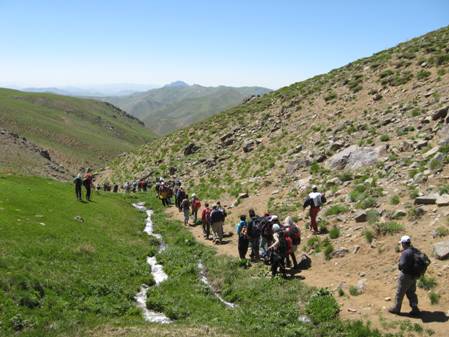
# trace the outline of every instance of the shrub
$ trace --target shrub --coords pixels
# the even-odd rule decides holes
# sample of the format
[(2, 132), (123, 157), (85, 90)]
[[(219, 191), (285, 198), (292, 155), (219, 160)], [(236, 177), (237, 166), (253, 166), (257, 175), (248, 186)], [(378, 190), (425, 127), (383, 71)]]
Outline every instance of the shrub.
[(389, 135), (385, 134), (384, 134), (380, 136), (380, 140), (383, 142), (389, 141), (390, 139)]
[(342, 213), (346, 213), (348, 210), (349, 209), (345, 206), (341, 204), (336, 204), (332, 206), (325, 211), (325, 215), (328, 216), (337, 215)]
[(429, 290), (435, 287), (437, 284), (436, 280), (429, 276), (423, 275), (418, 279), (417, 286), (420, 288), (427, 290)]
[(336, 226), (334, 225), (330, 231), (329, 232), (329, 236), (331, 239), (335, 239), (339, 237), (340, 235), (340, 229)]
[(378, 234), (385, 235), (392, 235), (400, 232), (403, 231), (404, 227), (403, 225), (393, 221), (385, 223), (380, 223), (376, 224), (376, 230)]
[(315, 324), (319, 324), (333, 320), (338, 317), (337, 316), (339, 312), (339, 306), (337, 302), (328, 289), (318, 289), (310, 298), (308, 302), (305, 307), (305, 312), (311, 319)]
[(395, 195), (391, 197), (390, 200), (390, 204), (393, 205), (398, 205), (400, 202), (400, 197), (397, 195)]
[(355, 286), (351, 286), (349, 289), (349, 293), (353, 296), (359, 296), (361, 294), (360, 290), (356, 287)]
[(444, 237), (448, 235), (449, 235), (449, 229), (443, 226), (440, 226), (435, 229), (435, 236), (438, 237)]
[(440, 170), (443, 166), (443, 161), (438, 160), (436, 159), (432, 159), (429, 164), (429, 168), (433, 171), (435, 171)]
[(372, 243), (373, 239), (374, 239), (375, 235), (373, 231), (369, 229), (365, 229), (363, 232), (363, 234), (365, 238), (368, 243)]
[(369, 196), (364, 199), (358, 202), (356, 206), (358, 208), (365, 209), (374, 207), (378, 204), (377, 203), (376, 199), (370, 196)]
[(379, 218), (379, 213), (378, 211), (373, 209), (374, 210), (369, 210), (366, 212), (367, 216), (367, 220), (369, 224), (373, 224), (377, 222)]
[(430, 303), (433, 305), (438, 304), (441, 296), (437, 293), (433, 291), (432, 290), (429, 294)]
[(350, 181), (354, 178), (353, 177), (352, 173), (348, 171), (346, 171), (342, 172), (339, 176), (338, 174), (338, 178), (343, 182)]
[(449, 184), (446, 184), (442, 186), (439, 189), (439, 194), (441, 195), (445, 194), (449, 194)]
[(333, 251), (334, 253), (334, 248), (332, 244), (329, 239), (325, 239), (324, 241), (323, 239), (322, 246), (323, 252), (326, 260), (330, 260), (332, 256)]
[(417, 79), (420, 80), (424, 80), (428, 78), (431, 74), (431, 72), (426, 70), (420, 70), (416, 75)]

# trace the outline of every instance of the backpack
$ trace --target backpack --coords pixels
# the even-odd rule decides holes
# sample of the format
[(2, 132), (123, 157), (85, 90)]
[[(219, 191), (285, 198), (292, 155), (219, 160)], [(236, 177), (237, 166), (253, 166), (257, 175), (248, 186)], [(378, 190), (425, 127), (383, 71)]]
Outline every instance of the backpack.
[(270, 221), (267, 221), (269, 220), (265, 218), (264, 217), (259, 226), (261, 230), (261, 235), (265, 237), (269, 237), (272, 236), (273, 232), (272, 229), (272, 225)]
[(194, 209), (199, 209), (201, 207), (201, 203), (199, 199), (194, 199), (193, 203), (192, 205)]
[(427, 269), (431, 262), (427, 255), (415, 248), (413, 248), (413, 255), (414, 259), (413, 268), (414, 273), (416, 276), (420, 276), (424, 275)]
[(278, 235), (279, 239), (279, 244), (276, 250), (277, 250), (277, 253), (282, 257), (286, 257), (288, 253), (288, 244), (284, 234), (282, 231), (279, 231)]
[(291, 226), (290, 228), (289, 226), (288, 234), (292, 241), (292, 244), (295, 245), (299, 245), (301, 241), (301, 234), (299, 228), (296, 226)]
[(248, 224), (248, 235), (252, 238), (257, 238), (261, 233), (261, 227), (260, 229), (261, 219), (258, 217), (254, 217), (256, 218), (252, 218), (250, 222)]
[(321, 207), (323, 204), (322, 198), (320, 193), (316, 193), (311, 196), (313, 206), (312, 204), (312, 206), (317, 207)]

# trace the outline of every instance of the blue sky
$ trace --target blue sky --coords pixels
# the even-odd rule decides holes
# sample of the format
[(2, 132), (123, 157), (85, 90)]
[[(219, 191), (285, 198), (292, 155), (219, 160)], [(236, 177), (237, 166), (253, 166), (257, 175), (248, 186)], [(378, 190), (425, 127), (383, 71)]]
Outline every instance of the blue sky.
[(399, 1), (339, 1), (249, 0), (205, 1), (199, 0), (129, 1), (32, 1), (0, 0), (0, 85), (15, 84), (27, 86), (53, 86), (122, 83), (162, 84), (177, 80), (206, 85), (259, 85), (276, 88), (325, 72), (422, 34), (449, 24), (449, 0)]

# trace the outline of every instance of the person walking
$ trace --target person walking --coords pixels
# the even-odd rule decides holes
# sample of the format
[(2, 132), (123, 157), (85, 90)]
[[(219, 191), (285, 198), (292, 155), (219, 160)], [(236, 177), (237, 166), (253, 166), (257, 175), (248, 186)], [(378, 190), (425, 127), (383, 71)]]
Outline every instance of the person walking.
[(187, 226), (189, 221), (190, 211), (190, 202), (188, 198), (186, 196), (182, 201), (180, 206), (183, 212), (184, 216), (184, 225)]
[(217, 244), (222, 244), (223, 234), (223, 228), (224, 224), (225, 216), (222, 210), (218, 208), (218, 205), (214, 205), (212, 209), (211, 215), (210, 218), (213, 235), (214, 243)]
[(270, 253), (268, 249), (271, 244), (272, 244), (273, 240), (273, 224), (278, 221), (278, 217), (275, 215), (270, 216), (269, 214), (265, 214), (265, 215), (260, 225), (261, 230), (260, 253), (260, 257), (262, 257), (266, 263), (267, 261), (268, 263)]
[(90, 168), (87, 168), (83, 180), (83, 184), (86, 189), (86, 199), (89, 201), (91, 201), (91, 192), (93, 184), (93, 176)]
[(274, 222), (272, 229), (273, 229), (273, 244), (268, 248), (271, 252), (271, 265), (272, 277), (276, 277), (278, 270), (282, 273), (285, 278), (286, 276), (285, 264), (284, 262), (288, 249), (286, 241), (280, 225)]
[(196, 225), (198, 218), (198, 212), (201, 207), (201, 202), (199, 198), (197, 197), (195, 193), (192, 194), (191, 205), (193, 220), (193, 224)]
[(208, 203), (206, 201), (205, 206), (205, 207), (202, 211), (201, 218), (203, 231), (203, 235), (205, 239), (209, 240), (210, 232), (210, 220), (211, 210)]
[(75, 185), (75, 191), (76, 197), (78, 201), (82, 201), (82, 190), (83, 180), (80, 171), (77, 175), (73, 180), (73, 181)]
[(289, 216), (285, 218), (283, 226), (286, 234), (291, 241), (291, 249), (286, 259), (287, 266), (291, 265), (290, 264), (290, 260), (289, 257), (291, 257), (293, 264), (293, 268), (296, 269), (298, 268), (298, 265), (295, 254), (299, 245), (301, 241), (301, 233), (299, 227), (294, 223), (293, 219)]
[(303, 206), (304, 210), (305, 208), (310, 206), (310, 210), (309, 212), (311, 223), (310, 227), (314, 235), (315, 234), (319, 234), (319, 232), (317, 224), (317, 217), (320, 210), (322, 206), (326, 201), (326, 198), (324, 194), (318, 192), (318, 188), (316, 185), (312, 186), (312, 191), (308, 196), (305, 201)]
[(420, 314), (420, 311), (418, 307), (418, 298), (416, 294), (416, 283), (418, 278), (425, 273), (427, 266), (431, 263), (427, 256), (412, 246), (410, 236), (404, 234), (399, 241), (403, 249), (400, 258), (398, 269), (400, 270), (399, 275), (394, 306), (390, 307), (388, 311), (393, 314), (400, 314), (404, 296), (407, 296), (411, 309), (410, 315), (415, 316)]
[(259, 251), (260, 247), (260, 235), (261, 237), (260, 228), (261, 220), (255, 213), (254, 209), (249, 209), (248, 233), (249, 243), (251, 250), (250, 257), (252, 261), (257, 261), (260, 259), (260, 255)]
[(240, 217), (240, 221), (236, 226), (236, 231), (238, 238), (238, 249), (240, 260), (242, 261), (246, 260), (246, 256), (248, 249), (249, 245), (248, 230), (248, 225), (246, 221), (246, 215), (241, 215)]

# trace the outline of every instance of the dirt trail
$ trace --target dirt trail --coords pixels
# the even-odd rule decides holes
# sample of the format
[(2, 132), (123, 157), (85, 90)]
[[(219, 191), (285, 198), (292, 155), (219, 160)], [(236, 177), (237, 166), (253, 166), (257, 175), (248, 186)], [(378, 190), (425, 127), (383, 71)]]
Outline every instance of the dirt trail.
[[(372, 326), (387, 332), (397, 331), (400, 321), (408, 321), (419, 324), (425, 329), (432, 329), (436, 337), (449, 337), (449, 322), (447, 318), (449, 314), (448, 289), (440, 291), (441, 297), (440, 304), (434, 306), (429, 303), (427, 291), (418, 288), (417, 292), (420, 302), (420, 309), (425, 313), (419, 318), (413, 318), (406, 316), (395, 316), (386, 312), (386, 308), (392, 305), (394, 298), (397, 274), (396, 263), (398, 255), (393, 249), (389, 249), (394, 246), (396, 238), (387, 238), (383, 241), (377, 241), (377, 247), (389, 247), (379, 255), (380, 248), (373, 249), (359, 237), (351, 238), (344, 241), (350, 251), (344, 258), (336, 258), (326, 261), (322, 255), (312, 255), (312, 268), (301, 272), (306, 284), (317, 287), (327, 287), (332, 290), (342, 287), (346, 295), (340, 297), (336, 294), (337, 299), (341, 306), (341, 317), (345, 319), (361, 319), (372, 322)], [(247, 213), (249, 208), (254, 208), (258, 214), (262, 214), (266, 209), (267, 201), (272, 195), (270, 190), (266, 190), (241, 202), (237, 207), (231, 209), (224, 228), (225, 232), (234, 232), (234, 227), (238, 220), (239, 213)], [(203, 238), (201, 226), (188, 226), (188, 228), (199, 242), (216, 249), (217, 253), (234, 257), (238, 257), (236, 234), (227, 239), (227, 243), (223, 245), (215, 245), (210, 241)], [(431, 267), (445, 272), (438, 272), (438, 280), (439, 284), (447, 282), (449, 269), (447, 264), (442, 266), (434, 263)], [(362, 295), (352, 297), (349, 293), (349, 288), (356, 285), (361, 280), (365, 280), (365, 289)], [(182, 214), (174, 206), (165, 211), (172, 218), (182, 220)], [(302, 248), (311, 235), (301, 224), (303, 235)], [(346, 229), (352, 232), (356, 226), (352, 224), (346, 224), (341, 226), (344, 237)], [(407, 299), (405, 297), (402, 312), (410, 311)], [(351, 243), (360, 247), (358, 254), (353, 254)], [(229, 205), (233, 203), (228, 200), (223, 200), (222, 205)], [(336, 248), (343, 247), (337, 244)]]

